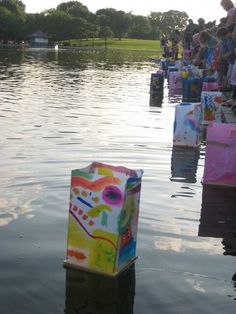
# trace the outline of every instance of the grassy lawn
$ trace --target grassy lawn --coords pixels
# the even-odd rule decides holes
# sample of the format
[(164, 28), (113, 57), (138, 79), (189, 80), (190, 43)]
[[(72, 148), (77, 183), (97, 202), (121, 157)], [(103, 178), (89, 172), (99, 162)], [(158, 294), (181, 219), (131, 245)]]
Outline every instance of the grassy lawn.
[[(107, 39), (107, 49), (111, 50), (115, 49), (130, 50), (142, 51), (151, 52), (155, 54), (156, 55), (160, 55), (161, 53), (160, 44), (159, 40), (151, 40), (131, 39), (127, 39), (125, 38), (120, 40), (115, 38), (111, 39)], [(93, 44), (92, 39), (84, 40), (86, 39), (80, 40), (82, 41), (75, 39), (69, 41), (70, 45), (72, 46), (88, 48), (92, 48)], [(97, 38), (95, 39), (94, 40), (94, 48), (103, 49), (105, 48), (105, 40), (103, 39)]]

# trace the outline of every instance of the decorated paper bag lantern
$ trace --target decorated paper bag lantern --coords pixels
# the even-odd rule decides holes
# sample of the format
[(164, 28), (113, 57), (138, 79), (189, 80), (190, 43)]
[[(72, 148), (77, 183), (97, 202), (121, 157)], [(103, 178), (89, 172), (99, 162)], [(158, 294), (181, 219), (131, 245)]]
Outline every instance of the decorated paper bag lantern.
[(183, 103), (176, 105), (175, 110), (174, 132), (173, 141), (173, 145), (175, 146), (198, 147), (200, 144), (200, 140), (201, 140), (200, 136), (202, 116), (201, 105), (200, 103)]
[(159, 93), (163, 93), (164, 83), (165, 73), (162, 71), (157, 71), (156, 73), (152, 73), (151, 76), (150, 93), (152, 94)]
[(182, 88), (182, 75), (180, 71), (174, 71), (169, 73), (169, 87), (170, 89), (181, 90)]
[(203, 91), (201, 94), (201, 102), (203, 109), (203, 122), (204, 124), (208, 124), (211, 122), (221, 122), (222, 120), (222, 106), (221, 108), (222, 100), (222, 93), (220, 92), (216, 92), (210, 91), (212, 92), (207, 91)]
[(168, 61), (166, 60), (160, 60), (160, 66), (161, 70), (165, 71), (163, 72), (167, 71), (168, 67)]
[(167, 77), (168, 83), (170, 78), (170, 73), (173, 72), (177, 72), (178, 70), (178, 68), (174, 65), (169, 65), (168, 68), (167, 73)]
[(205, 159), (205, 163), (203, 180), (203, 184), (207, 184), (225, 186), (231, 186), (236, 187), (236, 124), (212, 123), (207, 128), (206, 152)]
[(183, 94), (182, 100), (185, 102), (200, 102), (201, 94), (201, 80), (198, 78), (190, 77), (186, 77), (188, 78), (183, 78), (183, 89), (182, 96)]
[(72, 171), (68, 232), (67, 254), (67, 258), (64, 265), (70, 267), (84, 269), (91, 271), (104, 273), (110, 275), (115, 275), (133, 262), (136, 258), (136, 252), (137, 230), (141, 184), (142, 170), (131, 170), (127, 168), (115, 166), (95, 162), (86, 168)]
[(175, 103), (175, 104), (180, 102), (182, 98), (182, 89), (169, 89), (168, 92), (168, 102), (171, 103)]
[(202, 91), (218, 91), (219, 89), (219, 84), (216, 82), (203, 82), (202, 85)]

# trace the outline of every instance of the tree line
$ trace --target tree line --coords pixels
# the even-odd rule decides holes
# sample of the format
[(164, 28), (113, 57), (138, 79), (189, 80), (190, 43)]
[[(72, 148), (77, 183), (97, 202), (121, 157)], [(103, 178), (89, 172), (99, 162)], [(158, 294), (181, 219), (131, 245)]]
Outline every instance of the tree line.
[(131, 12), (127, 13), (121, 10), (116, 10), (112, 8), (100, 9), (95, 14), (89, 11), (88, 7), (77, 1), (63, 2), (56, 7), (36, 14), (27, 14), (25, 11), (25, 6), (23, 2), (19, 0), (0, 0), (0, 41), (5, 42), (11, 41), (18, 42), (26, 39), (26, 37), (36, 31), (40, 30), (52, 36), (54, 40), (58, 41), (74, 39), (79, 39), (103, 37), (107, 38), (112, 37), (118, 38), (153, 39), (159, 39), (162, 33), (168, 38), (176, 29), (182, 32), (185, 30), (188, 18), (188, 15), (184, 12), (173, 10), (164, 13), (158, 12), (151, 12), (150, 16), (135, 15)]

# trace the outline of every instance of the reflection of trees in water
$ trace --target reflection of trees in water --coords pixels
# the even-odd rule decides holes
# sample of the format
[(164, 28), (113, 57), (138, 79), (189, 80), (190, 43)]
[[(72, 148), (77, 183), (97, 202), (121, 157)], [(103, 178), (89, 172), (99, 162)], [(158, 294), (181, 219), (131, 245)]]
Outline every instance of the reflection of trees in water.
[(131, 51), (123, 51), (83, 49), (60, 49), (56, 51), (52, 48), (27, 48), (23, 49), (19, 48), (7, 48), (0, 50), (0, 68), (2, 65), (6, 69), (10, 67), (14, 64), (17, 65), (21, 65), (24, 61), (38, 64), (39, 62), (42, 67), (52, 65), (56, 62), (56, 65), (70, 69), (79, 69), (84, 70), (88, 68), (92, 63), (94, 67), (110, 70), (114, 70), (117, 67), (125, 66), (126, 68), (129, 67), (129, 62), (134, 68), (134, 62), (139, 68), (139, 62), (144, 62), (147, 58), (147, 54), (141, 52)]
[[(20, 91), (24, 90), (25, 86), (28, 88), (33, 73), (35, 82), (37, 79), (37, 93), (40, 93), (40, 89), (44, 90), (46, 88), (42, 85), (45, 81), (45, 77), (53, 77), (55, 85), (60, 86), (63, 81), (67, 80), (71, 86), (73, 85), (77, 87), (80, 81), (81, 72), (90, 68), (102, 70), (115, 71), (117, 68), (124, 67), (124, 69), (130, 68), (135, 69), (135, 67), (139, 68), (141, 61), (143, 67), (143, 62), (146, 58), (145, 54), (134, 52), (95, 50), (60, 49), (56, 51), (52, 48), (44, 48), (8, 49), (0, 49), (0, 72), (1, 76), (6, 81), (13, 76), (18, 85), (8, 86), (9, 90), (11, 88), (13, 94), (16, 88), (20, 89)], [(33, 90), (31, 94), (34, 94)]]
[(87, 69), (92, 62), (94, 68), (110, 70), (114, 70), (118, 67), (124, 66), (126, 69), (131, 63), (132, 69), (137, 62), (137, 69), (139, 66), (139, 62), (143, 62), (146, 58), (145, 54), (130, 51), (124, 52), (125, 51), (99, 50), (59, 50), (58, 55), (58, 66), (65, 66), (68, 68), (73, 68)]
[(133, 308), (135, 292), (135, 268), (133, 264), (131, 267), (115, 277), (111, 277), (102, 275), (67, 269), (66, 276), (66, 291), (65, 314), (75, 314), (73, 313), (84, 314), (133, 314)]
[[(1, 81), (3, 82), (10, 78), (10, 79), (14, 78), (14, 80), (17, 80), (20, 84), (24, 79), (24, 73), (22, 73), (21, 68), (22, 64), (23, 64), (25, 59), (25, 55), (24, 50), (20, 49), (11, 49), (3, 48), (5, 49), (0, 49), (0, 73)], [(12, 86), (8, 86), (8, 92), (11, 87), (13, 90)], [(4, 89), (4, 86), (0, 86), (3, 87)]]
[(12, 67), (12, 65), (18, 65), (24, 63), (25, 53), (24, 49), (14, 48), (9, 49), (7, 48), (3, 48), (5, 49), (0, 49), (0, 67), (4, 66), (7, 70), (8, 67)]

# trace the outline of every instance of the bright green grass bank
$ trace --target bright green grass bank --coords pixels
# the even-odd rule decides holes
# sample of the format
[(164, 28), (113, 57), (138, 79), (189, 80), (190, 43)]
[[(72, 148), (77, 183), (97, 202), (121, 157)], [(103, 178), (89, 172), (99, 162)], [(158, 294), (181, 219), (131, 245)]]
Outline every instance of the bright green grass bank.
[[(156, 55), (160, 55), (161, 53), (160, 43), (159, 40), (151, 40), (131, 39), (127, 39), (125, 38), (120, 40), (115, 38), (111, 39), (107, 39), (107, 49), (112, 49), (133, 50), (151, 52), (155, 54)], [(86, 48), (91, 48), (93, 47), (93, 43), (92, 39), (84, 40), (79, 40), (73, 39), (75, 40), (70, 40), (70, 45), (73, 46)], [(94, 48), (100, 49), (104, 49), (105, 47), (105, 40), (103, 39), (98, 38), (94, 39)]]

